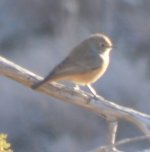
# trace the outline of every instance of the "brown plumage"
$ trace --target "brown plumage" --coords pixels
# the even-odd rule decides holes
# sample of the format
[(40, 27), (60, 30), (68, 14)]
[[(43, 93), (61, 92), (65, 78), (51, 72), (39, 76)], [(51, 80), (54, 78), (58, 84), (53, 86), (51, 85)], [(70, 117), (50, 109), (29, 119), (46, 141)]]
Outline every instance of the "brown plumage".
[(51, 71), (45, 79), (36, 83), (32, 85), (32, 88), (35, 89), (47, 82), (57, 81), (62, 80), (66, 80), (71, 81), (78, 85), (87, 85), (92, 92), (94, 93), (90, 85), (91, 84), (97, 81), (105, 72), (109, 64), (109, 54), (112, 48), (112, 43), (110, 39), (106, 36), (101, 34), (93, 34), (88, 38), (83, 41), (76, 47), (75, 47), (67, 57)]

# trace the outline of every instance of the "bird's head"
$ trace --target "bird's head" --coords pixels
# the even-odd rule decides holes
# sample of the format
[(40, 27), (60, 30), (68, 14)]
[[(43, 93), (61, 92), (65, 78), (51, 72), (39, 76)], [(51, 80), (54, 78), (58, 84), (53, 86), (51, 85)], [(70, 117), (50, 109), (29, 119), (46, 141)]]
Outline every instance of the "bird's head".
[(101, 34), (97, 33), (99, 34), (94, 34), (90, 36), (90, 37), (86, 39), (86, 41), (91, 49), (94, 51), (97, 51), (97, 53), (103, 53), (103, 52), (112, 50), (113, 46), (111, 41), (110, 38), (109, 38), (105, 35)]

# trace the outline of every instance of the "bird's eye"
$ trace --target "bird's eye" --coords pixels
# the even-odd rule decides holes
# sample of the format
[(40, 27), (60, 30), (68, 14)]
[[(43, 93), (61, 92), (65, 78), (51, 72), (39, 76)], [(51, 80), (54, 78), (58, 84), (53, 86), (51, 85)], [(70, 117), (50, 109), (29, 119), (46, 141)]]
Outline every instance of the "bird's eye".
[(104, 43), (100, 43), (100, 47), (103, 47), (101, 48), (105, 47)]
[(104, 47), (106, 45), (102, 44), (101, 43), (101, 47)]

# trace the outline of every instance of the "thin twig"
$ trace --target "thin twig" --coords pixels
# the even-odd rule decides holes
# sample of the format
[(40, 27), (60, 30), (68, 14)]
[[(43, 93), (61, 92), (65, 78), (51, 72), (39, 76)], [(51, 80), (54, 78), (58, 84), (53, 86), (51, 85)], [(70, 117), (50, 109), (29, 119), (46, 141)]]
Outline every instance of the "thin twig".
[(146, 136), (140, 136), (131, 138), (127, 138), (119, 141), (114, 144), (115, 145), (111, 145), (101, 146), (101, 147), (96, 149), (90, 152), (102, 152), (109, 151), (109, 149), (113, 148), (115, 146), (116, 147), (126, 144), (139, 141), (143, 140), (150, 139), (150, 135)]

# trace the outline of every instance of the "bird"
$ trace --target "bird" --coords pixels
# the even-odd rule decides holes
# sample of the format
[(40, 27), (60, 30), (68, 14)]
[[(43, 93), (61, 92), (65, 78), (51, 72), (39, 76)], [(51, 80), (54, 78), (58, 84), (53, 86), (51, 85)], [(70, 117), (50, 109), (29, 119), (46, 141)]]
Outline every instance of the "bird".
[(54, 82), (64, 80), (72, 82), (76, 85), (79, 90), (79, 86), (87, 86), (95, 97), (97, 94), (95, 90), (92, 86), (92, 84), (96, 82), (99, 78), (101, 78), (107, 69), (109, 64), (110, 57), (110, 53), (113, 47), (113, 45), (111, 39), (107, 36), (103, 34), (99, 33), (96, 33), (89, 36), (89, 37), (84, 40), (80, 42), (81, 43), (72, 49), (72, 50), (65, 59), (56, 66), (53, 69), (43, 80), (34, 83), (31, 87), (32, 89), (36, 89), (48, 82)]

